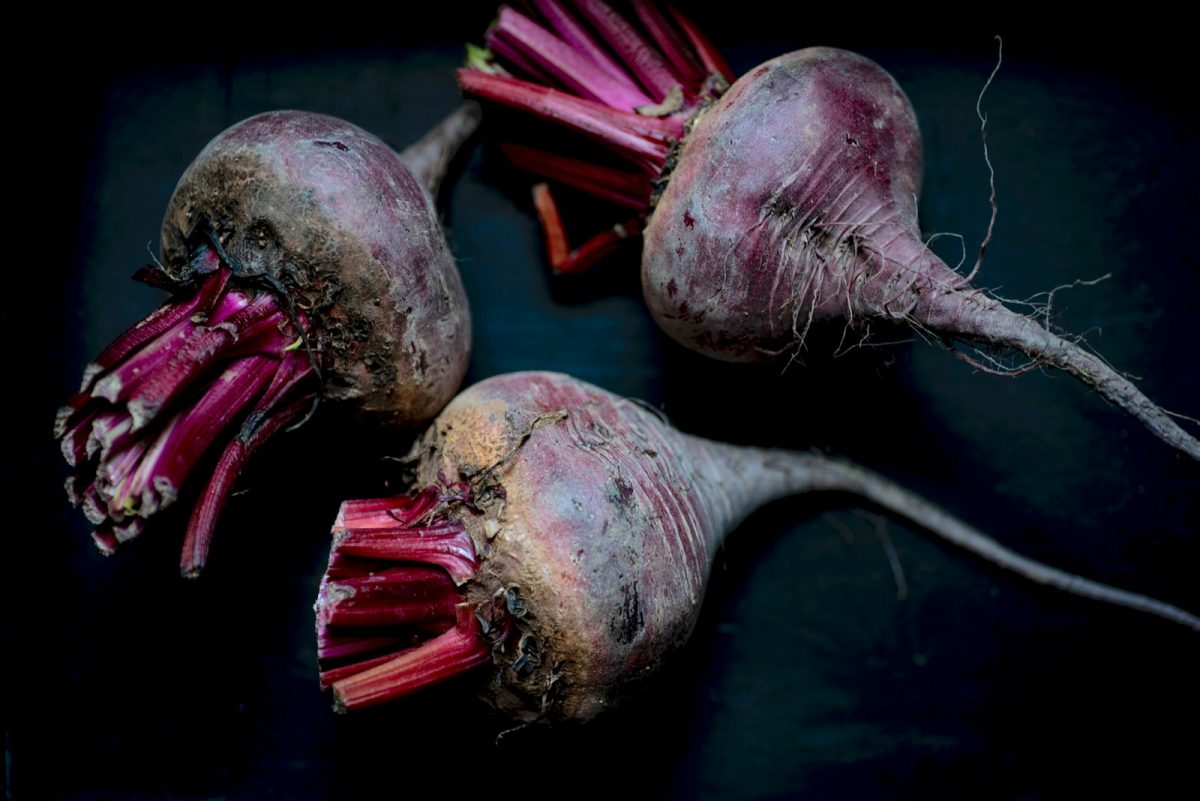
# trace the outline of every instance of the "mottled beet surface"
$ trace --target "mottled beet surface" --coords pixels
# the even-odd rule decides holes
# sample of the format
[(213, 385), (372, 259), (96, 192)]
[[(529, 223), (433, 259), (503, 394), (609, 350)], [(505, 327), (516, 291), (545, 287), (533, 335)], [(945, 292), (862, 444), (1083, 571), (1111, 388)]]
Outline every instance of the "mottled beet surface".
[(521, 716), (539, 716), (545, 703), (552, 717), (587, 719), (606, 708), (639, 676), (657, 668), (668, 651), (684, 643), (694, 624), (715, 550), (726, 531), (765, 500), (783, 492), (784, 474), (769, 474), (751, 460), (733, 461), (722, 446), (680, 436), (642, 407), (572, 379), (554, 374), (518, 374), (489, 380), (461, 395), (439, 418), (421, 446), (433, 456), (422, 461), (418, 480), (431, 484), (441, 475), (479, 477), (478, 504), (485, 515), (462, 518), (481, 548), (481, 569), (467, 596), (482, 604), (499, 588), (516, 588), (530, 613), (518, 621), (543, 643), (541, 665), (524, 677), (512, 673), (496, 688), (495, 703)]
[[(709, 356), (726, 360), (765, 360), (798, 348), (810, 322), (893, 310), (898, 318), (912, 306), (904, 292), (915, 261), (923, 273), (942, 263), (926, 251), (914, 222), (922, 172), (921, 140), (913, 108), (894, 79), (868, 59), (828, 48), (812, 48), (769, 61), (750, 72), (694, 123), (674, 171), (646, 227), (642, 266), (644, 296), (657, 322), (671, 337)], [(927, 278), (957, 288), (966, 282), (945, 267)], [(878, 250), (864, 254), (863, 241), (880, 242)], [(877, 268), (874, 274), (863, 273), (864, 266)]]
[(470, 349), (470, 321), (464, 291), (430, 197), (393, 150), (375, 136), (350, 123), (329, 116), (285, 110), (258, 115), (226, 131), (211, 142), (184, 173), (168, 207), (161, 230), (164, 271), (175, 280), (184, 277), (193, 247), (212, 228), (218, 232), (228, 254), (246, 273), (275, 275), (313, 320), (313, 339), (326, 379), (323, 392), (329, 399), (350, 401), (357, 412), (412, 426), (430, 418), (453, 395), (465, 371)]

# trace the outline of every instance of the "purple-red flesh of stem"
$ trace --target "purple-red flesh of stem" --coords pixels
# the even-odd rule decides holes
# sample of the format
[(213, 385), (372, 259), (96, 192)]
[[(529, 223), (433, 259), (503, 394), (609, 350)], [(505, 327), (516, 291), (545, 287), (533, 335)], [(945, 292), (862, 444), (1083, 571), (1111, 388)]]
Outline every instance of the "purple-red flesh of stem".
[(248, 455), (267, 437), (303, 415), (314, 399), (313, 369), (305, 353), (297, 350), (304, 318), (291, 319), (272, 292), (231, 288), (232, 272), (209, 247), (201, 246), (193, 258), (199, 283), (167, 303), (120, 336), (86, 369), (81, 390), (58, 414), (55, 432), (74, 474), (68, 479), (68, 496), (97, 528), (92, 538), (105, 555), (142, 532), (146, 520), (178, 499), (198, 463), (214, 451), (222, 454), (216, 471), (196, 505), (180, 565), (185, 575), (194, 575), (202, 565), (216, 520)]
[(475, 609), (465, 599), (459, 586), (474, 576), (479, 564), (472, 541), (459, 521), (441, 516), (447, 504), (464, 499), (461, 493), (432, 488), (406, 497), (344, 502), (333, 531), (333, 548), (315, 608), (322, 685), (333, 689), (336, 709), (343, 711), (382, 703), (488, 664), (497, 637), (486, 638)]

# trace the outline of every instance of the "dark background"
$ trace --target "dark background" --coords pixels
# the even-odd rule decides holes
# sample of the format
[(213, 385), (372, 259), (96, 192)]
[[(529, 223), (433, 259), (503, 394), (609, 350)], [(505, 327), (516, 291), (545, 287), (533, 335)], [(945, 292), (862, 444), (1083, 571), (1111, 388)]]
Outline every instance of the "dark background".
[[(478, 40), (492, 13), (488, 6), (440, 4), (432, 21), (359, 19), (336, 5), (301, 21), (197, 14), (185, 27), (54, 43), (47, 62), (15, 72), (7, 156), (11, 282), (2, 302), (11, 413), (2, 488), (10, 522), (3, 534), (5, 785), (12, 798), (355, 798), (369, 791), (516, 796), (587, 792), (616, 797), (994, 798), (1169, 797), (1195, 782), (1200, 641), (1182, 628), (1029, 586), (889, 520), (910, 593), (900, 602), (880, 540), (850, 498), (811, 498), (779, 503), (748, 520), (719, 557), (697, 633), (666, 674), (623, 708), (581, 730), (516, 732), (494, 742), (506, 725), (475, 700), (470, 681), (354, 717), (335, 717), (316, 685), (311, 609), (338, 500), (382, 491), (388, 471), (379, 442), (357, 439), (327, 418), (274, 443), (249, 470), (222, 523), (210, 567), (197, 583), (177, 578), (178, 518), (105, 561), (60, 491), (65, 468), (49, 435), (54, 409), (73, 390), (84, 362), (161, 298), (126, 278), (144, 261), (176, 178), (210, 137), (248, 114), (290, 106), (344, 116), (401, 147), (454, 107), (461, 41)], [(831, 450), (906, 483), (1017, 549), (1064, 568), (1198, 610), (1198, 469), (1067, 377), (1038, 374), (1007, 380), (981, 374), (920, 340), (828, 358), (842, 333), (835, 325), (803, 366), (733, 367), (694, 357), (660, 336), (640, 302), (635, 247), (578, 281), (550, 279), (527, 198), (529, 180), (505, 167), (485, 133), (441, 203), (473, 308), (476, 341), (469, 382), (514, 369), (558, 369), (661, 406), (683, 430), (738, 442)], [(778, 21), (768, 3), (741, 2), (736, 15), (700, 8), (694, 15), (739, 71), (799, 45), (834, 44), (865, 52), (894, 73), (915, 104), (927, 144), (922, 229), (962, 232), (971, 250), (985, 229), (989, 210), (974, 102), (996, 56), (993, 33), (1005, 35), (1005, 64), (985, 100), (1001, 215), (980, 282), (1014, 298), (1111, 273), (1107, 282), (1058, 294), (1057, 324), (1088, 339), (1167, 409), (1200, 413), (1195, 347), (1200, 275), (1197, 135), (1184, 32), (1123, 19), (1091, 32), (1001, 16), (981, 25), (858, 15), (849, 7)], [(902, 331), (879, 330), (878, 341), (911, 339)]]

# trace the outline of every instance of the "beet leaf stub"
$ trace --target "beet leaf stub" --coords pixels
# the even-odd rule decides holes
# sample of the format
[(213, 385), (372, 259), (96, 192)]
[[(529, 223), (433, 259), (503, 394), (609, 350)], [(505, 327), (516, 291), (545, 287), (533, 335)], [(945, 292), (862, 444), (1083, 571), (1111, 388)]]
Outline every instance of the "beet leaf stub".
[(191, 478), (213, 453), (222, 453), (218, 469), (197, 501), (180, 565), (185, 575), (196, 575), (204, 563), (212, 533), (238, 472), (258, 446), (282, 427), (302, 417), (315, 398), (312, 362), (297, 346), (306, 319), (291, 317), (271, 292), (242, 287), (214, 250), (202, 245), (192, 260), (199, 285), (171, 300), (117, 338), (85, 370), (80, 390), (58, 413), (54, 431), (72, 473), (66, 484), (68, 497), (96, 528), (92, 539), (105, 556), (143, 532), (147, 521), (189, 491)]
[(666, 15), (650, 2), (633, 3), (637, 21), (629, 20), (601, 1), (577, 2), (573, 12), (556, 0), (537, 0), (530, 16), (505, 6), (488, 32), (486, 54), (474, 49), (466, 67), (458, 71), (459, 82), (468, 94), (516, 109), (589, 138), (631, 164), (631, 171), (516, 144), (505, 145), (502, 150), (518, 167), (635, 212), (639, 215), (598, 234), (573, 249), (567, 246), (561, 219), (544, 211), (553, 202), (546, 187), (536, 199), (552, 266), (557, 273), (581, 272), (618, 248), (625, 239), (636, 237), (660, 187), (669, 174), (674, 151), (695, 115), (720, 97), (734, 77), (723, 58), (691, 22), (674, 7)]
[[(315, 608), (321, 685), (334, 691), (336, 709), (343, 711), (383, 703), (489, 664), (493, 647), (507, 636), (507, 628), (496, 626), (490, 608), (484, 617), (467, 601), (459, 586), (473, 578), (479, 565), (473, 542), (459, 518), (445, 514), (448, 509), (469, 499), (464, 487), (431, 487), (415, 494), (393, 498), (345, 501), (333, 529), (333, 547)], [(490, 636), (484, 637), (481, 620), (488, 620)]]

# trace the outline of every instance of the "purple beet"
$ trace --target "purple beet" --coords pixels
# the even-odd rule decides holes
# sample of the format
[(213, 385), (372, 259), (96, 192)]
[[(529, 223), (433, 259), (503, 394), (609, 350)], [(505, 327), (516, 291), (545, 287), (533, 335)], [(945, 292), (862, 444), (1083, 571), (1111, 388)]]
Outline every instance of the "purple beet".
[(728, 532), (757, 507), (782, 496), (815, 491), (849, 492), (976, 555), (1043, 585), (1155, 615), (1200, 631), (1200, 618), (1165, 603), (1084, 579), (1022, 557), (901, 486), (854, 465), (822, 456), (724, 445), (681, 433), (641, 405), (559, 373), (518, 373), (491, 378), (464, 391), (442, 412), (413, 450), (419, 491), (409, 496), (344, 502), (334, 527), (333, 551), (315, 608), (322, 683), (331, 687), (341, 711), (379, 704), (459, 674), (491, 672), (482, 692), (487, 701), (520, 721), (586, 721), (615, 704), (686, 641), (694, 627), (717, 550)]
[(193, 510), (180, 564), (184, 575), (196, 575), (204, 564), (220, 510), (251, 453), (280, 430), (305, 418), (321, 399), (374, 423), (415, 427), (429, 420), (453, 396), (465, 371), (470, 349), (470, 319), (461, 282), (431, 200), (451, 156), (479, 123), (478, 107), (467, 103), (402, 155), (350, 122), (297, 110), (264, 113), (232, 126), (210, 142), (180, 178), (161, 225), (161, 263), (141, 276), (172, 291), (171, 300), (119, 337), (86, 369), (80, 391), (60, 412), (54, 431), (73, 470), (67, 492), (95, 526), (94, 541), (105, 554), (141, 532), (149, 520), (202, 480), (200, 465), (216, 453), (216, 464)]
[[(540, 21), (503, 7), (487, 38), (495, 60), (477, 56), (459, 78), (466, 92), (566, 126), (599, 142), (631, 165), (624, 170), (510, 145), (507, 153), (518, 165), (628, 208), (634, 217), (570, 251), (553, 200), (544, 186), (534, 192), (552, 263), (561, 271), (581, 270), (634, 234), (643, 233), (642, 278), (645, 299), (656, 321), (674, 339), (694, 350), (725, 361), (755, 361), (797, 354), (812, 324), (837, 318), (859, 326), (875, 320), (894, 321), (987, 351), (1021, 353), (1032, 366), (1053, 366), (1074, 375), (1178, 450), (1200, 460), (1200, 443), (1101, 358), (1009, 308), (950, 268), (924, 245), (915, 219), (922, 169), (922, 147), (914, 110), (893, 77), (865, 57), (833, 48), (811, 48), (787, 54), (760, 65), (736, 81), (707, 40), (678, 11), (665, 15), (648, 2), (632, 3), (640, 28), (598, 0), (578, 0), (574, 15), (556, 0), (539, 0)], [(989, 365), (960, 355), (985, 370)]]

